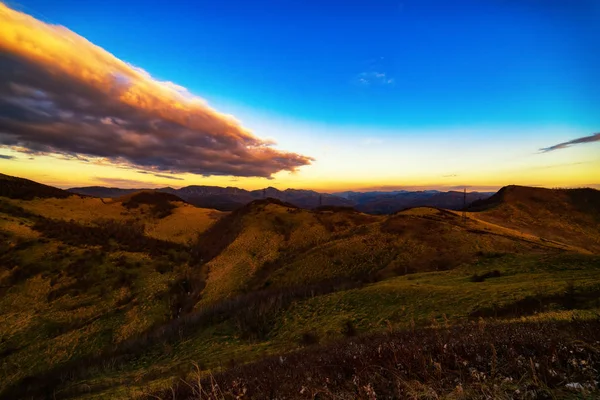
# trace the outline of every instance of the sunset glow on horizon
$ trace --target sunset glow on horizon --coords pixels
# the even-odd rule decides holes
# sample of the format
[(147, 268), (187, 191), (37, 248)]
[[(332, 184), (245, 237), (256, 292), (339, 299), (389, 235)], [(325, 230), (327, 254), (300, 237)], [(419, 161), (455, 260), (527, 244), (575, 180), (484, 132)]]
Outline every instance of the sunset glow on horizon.
[[(59, 187), (103, 186), (129, 188), (180, 187), (190, 185), (234, 186), (247, 189), (274, 188), (312, 189), (326, 192), (413, 189), (492, 191), (509, 184), (550, 187), (600, 187), (600, 76), (595, 72), (600, 63), (600, 27), (592, 22), (600, 16), (600, 6), (585, 1), (564, 11), (567, 3), (529, 1), (518, 3), (464, 1), (462, 7), (446, 7), (443, 2), (405, 1), (399, 10), (395, 1), (364, 10), (345, 3), (323, 7), (313, 2), (283, 5), (264, 1), (251, 6), (230, 2), (230, 14), (221, 4), (179, 5), (140, 9), (114, 1), (94, 5), (68, 1), (51, 4), (32, 0), (24, 2), (27, 6), (0, 3), (0, 172)], [(293, 15), (300, 21), (295, 28), (280, 26)]]

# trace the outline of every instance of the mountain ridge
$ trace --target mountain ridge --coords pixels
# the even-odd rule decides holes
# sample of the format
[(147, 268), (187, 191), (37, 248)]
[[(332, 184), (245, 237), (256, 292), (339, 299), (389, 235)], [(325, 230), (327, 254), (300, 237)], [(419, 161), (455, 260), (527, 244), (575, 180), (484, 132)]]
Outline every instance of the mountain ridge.
[[(463, 208), (464, 204), (463, 192), (451, 191), (444, 192), (435, 190), (415, 191), (408, 191), (404, 190), (388, 192), (357, 192), (323, 193), (311, 190), (290, 188), (282, 190), (271, 187), (255, 190), (248, 190), (230, 186), (226, 187), (201, 185), (191, 185), (177, 189), (169, 187), (150, 189), (131, 189), (111, 188), (98, 186), (69, 188), (68, 192), (98, 197), (108, 197), (112, 198), (145, 190), (152, 190), (174, 194), (193, 205), (204, 208), (212, 208), (222, 211), (232, 211), (253, 201), (268, 197), (291, 203), (302, 208), (312, 209), (322, 206), (345, 207), (352, 207), (359, 211), (374, 214), (391, 214), (407, 208), (422, 206), (438, 207), (458, 210)], [(492, 192), (468, 192), (467, 197), (467, 204), (487, 198), (493, 194)]]

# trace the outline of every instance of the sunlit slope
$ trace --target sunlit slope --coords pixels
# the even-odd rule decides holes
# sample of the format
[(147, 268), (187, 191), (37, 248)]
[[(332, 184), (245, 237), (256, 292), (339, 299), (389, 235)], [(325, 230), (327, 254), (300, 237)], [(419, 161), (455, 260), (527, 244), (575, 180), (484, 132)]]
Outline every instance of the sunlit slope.
[[(175, 316), (172, 304), (178, 297), (178, 282), (189, 273), (186, 249), (177, 243), (157, 240), (143, 236), (143, 231), (124, 223), (93, 226), (66, 222), (55, 224), (0, 199), (0, 306), (0, 357), (2, 361), (0, 371), (0, 389), (25, 377), (87, 354), (91, 354), (140, 334), (156, 324), (165, 323)], [(98, 232), (105, 234), (100, 239)], [(130, 236), (130, 241), (121, 241)]]
[(166, 323), (180, 314), (182, 303), (192, 289), (185, 283), (200, 270), (190, 254), (188, 244), (219, 218), (222, 213), (194, 207), (179, 200), (170, 198), (157, 201), (153, 195), (140, 198), (133, 197), (112, 202), (94, 198), (69, 195), (65, 198), (42, 198), (34, 194), (32, 201), (0, 197), (0, 357), (2, 364), (0, 371), (0, 389), (33, 374), (96, 352), (141, 334), (154, 326)]
[[(577, 249), (565, 245), (543, 241), (535, 236), (524, 237), (515, 231), (495, 229), (489, 225), (472, 220), (464, 224), (459, 215), (444, 210), (429, 208), (412, 209), (387, 217), (375, 217), (348, 210), (315, 212), (293, 208), (282, 203), (267, 200), (259, 203), (253, 203), (216, 224), (199, 243), (219, 251), (209, 256), (207, 283), (201, 303), (212, 302), (229, 296), (262, 288), (294, 286), (331, 279), (350, 278), (379, 279), (416, 272), (452, 269), (472, 261), (485, 253), (538, 253)], [(213, 238), (221, 240), (218, 244)]]
[[(340, 237), (354, 235), (360, 230), (380, 220), (382, 218), (349, 211), (334, 212), (330, 211), (318, 212), (307, 211), (274, 199), (266, 199), (253, 202), (222, 219), (199, 239), (199, 246), (205, 250), (205, 257), (210, 260), (207, 265), (209, 273), (206, 287), (203, 294), (203, 302), (210, 302), (243, 292), (267, 286), (269, 275), (298, 255), (302, 255), (319, 245)], [(331, 271), (323, 271), (318, 280), (327, 278)]]
[(473, 205), (470, 209), (470, 217), (516, 230), (523, 233), (537, 236), (550, 241), (555, 241), (583, 248), (596, 253), (600, 252), (600, 191), (593, 189), (550, 189), (515, 186), (508, 186), (503, 188), (495, 195), (488, 199)]
[[(161, 215), (152, 211), (155, 206), (147, 200), (138, 203), (132, 208), (131, 203), (131, 195), (117, 200), (86, 197), (72, 195), (67, 198), (36, 198), (32, 200), (5, 200), (35, 214), (42, 215), (47, 218), (56, 219), (84, 224), (93, 224), (97, 221), (109, 219), (119, 221), (136, 221), (144, 224), (146, 235), (159, 239), (181, 243), (186, 243), (196, 238), (197, 234), (204, 231), (225, 213), (210, 209), (197, 208), (178, 199), (174, 195), (175, 200), (169, 200), (168, 213)], [(159, 192), (152, 195), (167, 195)]]

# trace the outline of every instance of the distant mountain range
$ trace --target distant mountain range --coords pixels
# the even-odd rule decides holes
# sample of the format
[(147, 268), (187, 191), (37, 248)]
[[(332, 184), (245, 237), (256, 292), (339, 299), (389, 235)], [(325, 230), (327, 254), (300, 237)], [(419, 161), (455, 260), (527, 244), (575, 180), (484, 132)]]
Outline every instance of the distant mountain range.
[[(273, 198), (293, 204), (299, 207), (309, 209), (321, 206), (333, 206), (352, 207), (359, 211), (374, 214), (388, 214), (411, 207), (427, 206), (458, 210), (463, 208), (464, 196), (462, 192), (453, 191), (443, 192), (434, 190), (418, 191), (368, 192), (356, 192), (350, 191), (330, 194), (307, 190), (287, 189), (282, 191), (272, 187), (250, 191), (234, 187), (202, 186), (188, 186), (178, 189), (169, 187), (153, 189), (157, 191), (173, 194), (196, 206), (204, 208), (211, 208), (223, 211), (231, 211), (257, 199), (268, 198)], [(149, 189), (127, 189), (93, 186), (68, 189), (71, 193), (106, 198), (115, 198)], [(490, 197), (495, 192), (469, 192), (466, 199), (468, 205), (475, 201), (484, 200)]]
[[(465, 200), (463, 192), (453, 191), (443, 192), (435, 190), (426, 190), (424, 191), (362, 192), (350, 192), (334, 193), (338, 196), (352, 202), (352, 206), (356, 209), (365, 213), (378, 214), (388, 214), (407, 208), (425, 206), (457, 210), (463, 209)], [(468, 192), (466, 195), (466, 204), (468, 205), (476, 201), (485, 200), (491, 196), (496, 192)]]

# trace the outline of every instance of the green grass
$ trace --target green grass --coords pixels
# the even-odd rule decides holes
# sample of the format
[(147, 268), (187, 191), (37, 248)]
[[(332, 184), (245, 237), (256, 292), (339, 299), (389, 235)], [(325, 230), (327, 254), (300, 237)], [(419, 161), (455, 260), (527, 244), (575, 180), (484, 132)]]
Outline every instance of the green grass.
[[(600, 290), (600, 258), (596, 256), (564, 255), (551, 257), (526, 255), (520, 256), (508, 255), (501, 258), (483, 261), (450, 271), (422, 273), (394, 278), (362, 288), (322, 296), (296, 304), (281, 317), (275, 336), (283, 340), (297, 339), (299, 332), (309, 329), (324, 337), (337, 337), (344, 320), (352, 319), (359, 330), (366, 331), (381, 329), (391, 326), (395, 328), (408, 328), (411, 323), (428, 324), (434, 319), (443, 321), (444, 316), (453, 321), (466, 320), (472, 311), (495, 306), (501, 307), (525, 298), (556, 295), (564, 292), (568, 282), (572, 282), (579, 291)], [(471, 282), (470, 277), (475, 273), (490, 270), (500, 270), (503, 276), (478, 283)]]
[[(600, 289), (600, 257), (572, 254), (554, 255), (507, 255), (495, 258), (482, 258), (479, 262), (449, 271), (422, 273), (399, 277), (371, 284), (359, 289), (337, 292), (296, 302), (272, 316), (272, 329), (263, 341), (242, 339), (241, 333), (232, 319), (207, 327), (200, 327), (192, 336), (147, 348), (142, 356), (113, 368), (99, 369), (94, 378), (77, 383), (91, 387), (116, 385), (96, 392), (92, 398), (118, 398), (125, 390), (118, 382), (139, 382), (130, 386), (127, 393), (140, 393), (167, 387), (181, 377), (192, 378), (195, 373), (195, 365), (200, 365), (202, 374), (217, 372), (228, 366), (233, 359), (236, 364), (257, 360), (267, 355), (283, 353), (301, 348), (301, 335), (310, 331), (322, 344), (343, 338), (343, 326), (349, 319), (360, 333), (462, 323), (469, 321), (469, 314), (476, 309), (509, 304), (525, 298), (563, 294), (569, 281), (581, 292)], [(559, 304), (548, 304), (545, 309), (534, 314), (507, 318), (506, 321), (545, 320), (596, 319), (600, 310), (600, 305), (592, 302), (583, 309), (566, 310)], [(500, 270), (503, 276), (480, 282), (471, 282), (470, 277), (475, 273), (485, 272), (490, 270)]]
[[(284, 291), (331, 278), (348, 278), (371, 273), (377, 282), (316, 296), (299, 296), (289, 304), (276, 297), (249, 301), (236, 315), (233, 311), (117, 357), (81, 366), (55, 389), (75, 391), (80, 398), (129, 398), (170, 386), (176, 380), (217, 372), (231, 365), (257, 360), (266, 356), (290, 352), (304, 346), (302, 337), (310, 334), (322, 344), (342, 339), (349, 320), (360, 334), (387, 330), (461, 323), (499, 312), (506, 321), (583, 318), (596, 318), (599, 307), (598, 301), (583, 295), (600, 290), (600, 256), (561, 251), (562, 245), (546, 244), (534, 236), (522, 237), (510, 231), (472, 221), (467, 228), (460, 225), (460, 218), (425, 208), (389, 218), (343, 213), (316, 213), (269, 204), (242, 216), (240, 232), (222, 253), (203, 266), (193, 265), (183, 238), (190, 234), (177, 210), (169, 218), (179, 218), (174, 230), (141, 216), (146, 236), (164, 239), (174, 236), (178, 245), (145, 249), (136, 241), (136, 252), (118, 242), (103, 246), (64, 243), (33, 230), (36, 217), (8, 207), (0, 216), (0, 354), (0, 390), (15, 385), (30, 375), (34, 380), (70, 362), (76, 362), (140, 337), (157, 325), (176, 324), (174, 311), (182, 298), (198, 301), (196, 312), (229, 298), (261, 288)], [(50, 199), (18, 203), (32, 212), (42, 213), (47, 206), (51, 217), (68, 221), (60, 207), (82, 218), (74, 224), (93, 225), (95, 219), (85, 220), (85, 207), (72, 198), (61, 200)], [(239, 317), (247, 310), (248, 315), (260, 317), (266, 331), (258, 335), (250, 335)], [(578, 298), (575, 309), (569, 311), (560, 298), (573, 287)], [(113, 207), (108, 215), (121, 222), (129, 218)], [(473, 277), (493, 271), (499, 272), (481, 282), (473, 282)], [(202, 287), (204, 271), (208, 270), (206, 287)], [(212, 217), (202, 213), (204, 224)], [(160, 241), (146, 241), (160, 247)], [(193, 208), (184, 212), (196, 215)]]

